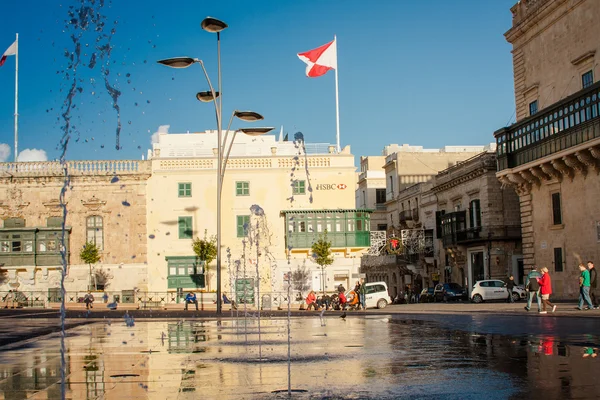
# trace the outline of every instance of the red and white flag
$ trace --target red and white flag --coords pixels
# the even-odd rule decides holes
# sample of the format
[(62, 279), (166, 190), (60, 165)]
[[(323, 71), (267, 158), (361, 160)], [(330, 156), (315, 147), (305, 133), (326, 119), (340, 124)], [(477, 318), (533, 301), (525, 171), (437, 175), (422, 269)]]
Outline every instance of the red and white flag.
[(335, 40), (317, 48), (303, 53), (298, 53), (298, 57), (307, 64), (306, 73), (307, 77), (317, 77), (323, 75), (332, 69), (337, 69), (337, 57), (336, 40)]
[(12, 43), (4, 53), (0, 59), (0, 66), (2, 66), (5, 62), (7, 57), (9, 56), (16, 55), (17, 43), (16, 41)]

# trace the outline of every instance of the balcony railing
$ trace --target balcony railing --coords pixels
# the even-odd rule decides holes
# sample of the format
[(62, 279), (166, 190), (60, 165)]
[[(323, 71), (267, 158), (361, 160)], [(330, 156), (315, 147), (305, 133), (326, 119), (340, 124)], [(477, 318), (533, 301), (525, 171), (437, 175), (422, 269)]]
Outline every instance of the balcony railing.
[(596, 138), (600, 138), (600, 81), (588, 87), (545, 109), (508, 127), (503, 128), (495, 132), (497, 143), (498, 167), (499, 171), (509, 168), (513, 168), (539, 159)]
[(414, 220), (413, 219), (413, 215), (412, 210), (403, 210), (402, 212), (401, 210), (399, 217), (401, 222), (410, 221)]
[(458, 229), (451, 233), (443, 235), (442, 239), (444, 247), (447, 247), (457, 245), (464, 245), (483, 241), (496, 240), (518, 240), (521, 236), (521, 226), (507, 226), (481, 227), (475, 227), (462, 229)]

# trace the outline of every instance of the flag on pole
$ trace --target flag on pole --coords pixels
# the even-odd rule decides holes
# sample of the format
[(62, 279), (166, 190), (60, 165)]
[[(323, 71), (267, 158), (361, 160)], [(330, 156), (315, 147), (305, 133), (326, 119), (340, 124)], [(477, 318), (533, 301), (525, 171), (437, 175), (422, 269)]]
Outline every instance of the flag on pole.
[(12, 43), (4, 53), (0, 59), (0, 66), (2, 66), (5, 62), (7, 57), (10, 56), (15, 55), (16, 53), (16, 49), (17, 43), (16, 41)]
[(334, 40), (324, 45), (309, 51), (297, 54), (300, 59), (307, 64), (306, 73), (307, 77), (318, 77), (323, 75), (332, 69), (337, 70), (337, 59), (336, 38)]

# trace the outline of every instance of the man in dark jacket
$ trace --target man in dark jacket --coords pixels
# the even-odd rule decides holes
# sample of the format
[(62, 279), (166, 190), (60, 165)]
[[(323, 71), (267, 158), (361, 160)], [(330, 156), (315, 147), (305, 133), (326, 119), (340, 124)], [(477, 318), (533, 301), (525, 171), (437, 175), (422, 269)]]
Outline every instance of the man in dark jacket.
[(513, 289), (515, 286), (514, 277), (512, 274), (506, 281), (506, 283), (508, 294), (507, 302), (512, 303), (514, 302), (513, 295)]
[(598, 302), (595, 294), (595, 290), (597, 286), (597, 272), (592, 261), (588, 261), (587, 264), (590, 276), (590, 295), (594, 308), (598, 308)]
[(527, 306), (524, 308), (528, 311), (530, 311), (531, 305), (534, 295), (535, 295), (537, 300), (538, 306), (538, 312), (542, 310), (541, 298), (540, 293), (540, 286), (537, 278), (541, 278), (541, 275), (534, 266), (531, 271), (528, 275), (526, 279), (526, 289), (528, 293), (528, 299)]

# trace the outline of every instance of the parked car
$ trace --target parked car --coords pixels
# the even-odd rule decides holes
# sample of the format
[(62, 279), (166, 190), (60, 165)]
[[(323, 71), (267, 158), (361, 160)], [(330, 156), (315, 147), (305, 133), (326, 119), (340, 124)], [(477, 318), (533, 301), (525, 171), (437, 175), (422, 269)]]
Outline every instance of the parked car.
[(387, 284), (384, 282), (369, 282), (365, 283), (366, 289), (365, 297), (366, 307), (369, 308), (377, 308), (382, 309), (386, 307), (387, 305), (392, 303), (392, 300), (389, 295), (388, 290)]
[(424, 303), (434, 302), (434, 287), (427, 287), (429, 288), (424, 288), (421, 293), (420, 296), (419, 302)]
[(436, 285), (434, 289), (434, 301), (441, 301), (446, 302), (452, 300), (458, 301), (467, 300), (468, 296), (467, 291), (463, 287), (456, 283), (441, 283)]
[[(508, 297), (508, 291), (506, 283), (505, 281), (495, 279), (497, 280), (484, 280), (478, 281), (474, 284), (472, 293), (471, 294), (471, 300), (476, 303), (480, 303), (484, 301), (499, 301), (506, 300)], [(514, 286), (512, 294), (513, 300), (517, 301), (526, 297), (526, 292), (522, 286)]]

